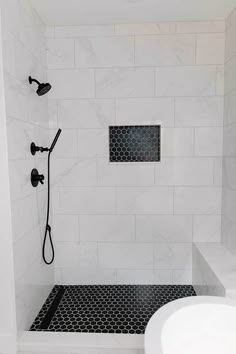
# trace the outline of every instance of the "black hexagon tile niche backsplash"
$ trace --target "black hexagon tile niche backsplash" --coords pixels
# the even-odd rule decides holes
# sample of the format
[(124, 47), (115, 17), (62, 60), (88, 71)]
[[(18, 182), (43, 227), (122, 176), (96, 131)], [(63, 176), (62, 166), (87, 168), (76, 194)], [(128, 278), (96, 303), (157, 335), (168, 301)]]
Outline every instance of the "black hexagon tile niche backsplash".
[(137, 125), (133, 126), (109, 126), (109, 140), (110, 162), (156, 162), (160, 161), (161, 143), (161, 129), (160, 125)]
[(72, 286), (55, 286), (29, 330), (34, 331), (65, 332), (105, 333), (136, 334), (143, 334), (150, 318), (160, 307), (173, 300), (189, 296), (196, 296), (192, 285), (76, 285)]

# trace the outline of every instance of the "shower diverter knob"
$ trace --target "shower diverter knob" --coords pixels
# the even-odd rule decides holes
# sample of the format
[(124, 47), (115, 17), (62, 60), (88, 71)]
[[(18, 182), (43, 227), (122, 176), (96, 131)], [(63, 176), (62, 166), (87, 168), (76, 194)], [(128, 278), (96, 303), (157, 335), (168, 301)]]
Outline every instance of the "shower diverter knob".
[(33, 169), (31, 172), (31, 183), (33, 187), (37, 187), (39, 182), (42, 184), (44, 184), (44, 180), (45, 178), (43, 174), (39, 174), (37, 169)]

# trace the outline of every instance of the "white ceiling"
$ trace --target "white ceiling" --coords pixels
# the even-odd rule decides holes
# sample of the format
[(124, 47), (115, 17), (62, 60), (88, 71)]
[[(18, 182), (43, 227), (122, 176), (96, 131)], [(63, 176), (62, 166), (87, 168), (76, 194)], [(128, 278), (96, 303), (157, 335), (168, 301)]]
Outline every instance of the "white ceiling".
[(175, 21), (213, 20), (222, 20), (226, 18), (230, 12), (236, 5), (236, 0), (31, 0), (33, 5), (45, 23), (49, 25), (66, 25), (89, 24), (102, 24), (117, 23), (140, 22)]

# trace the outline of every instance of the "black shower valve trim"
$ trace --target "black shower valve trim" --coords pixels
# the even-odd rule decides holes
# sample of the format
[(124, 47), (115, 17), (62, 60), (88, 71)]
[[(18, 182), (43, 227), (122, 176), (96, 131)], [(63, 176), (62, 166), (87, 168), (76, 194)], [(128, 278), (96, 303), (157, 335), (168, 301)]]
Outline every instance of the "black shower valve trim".
[(39, 174), (38, 170), (37, 169), (33, 169), (31, 172), (31, 183), (33, 187), (37, 187), (38, 185), (38, 183), (44, 184), (44, 182), (45, 178), (43, 174)]

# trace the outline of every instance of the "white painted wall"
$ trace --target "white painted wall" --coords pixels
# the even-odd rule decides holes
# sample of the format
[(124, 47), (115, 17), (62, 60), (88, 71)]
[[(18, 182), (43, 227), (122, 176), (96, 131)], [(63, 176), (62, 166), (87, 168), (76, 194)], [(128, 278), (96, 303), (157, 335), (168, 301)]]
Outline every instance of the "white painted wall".
[(224, 126), (224, 146), (223, 169), (223, 187), (222, 210), (222, 240), (224, 245), (232, 252), (236, 253), (236, 240), (235, 236), (236, 226), (236, 216), (235, 212), (236, 200), (236, 168), (235, 170), (236, 162), (236, 94), (236, 49), (235, 43), (236, 29), (236, 10), (234, 10), (228, 18), (226, 22), (226, 38), (225, 71), (225, 103)]
[(10, 0), (1, 2), (2, 16), (4, 83), (6, 106), (7, 132), (8, 138), (8, 157), (10, 180), (11, 208), (13, 236), (14, 265), (16, 300), (17, 330), (27, 330), (48, 295), (53, 283), (53, 267), (48, 267), (43, 264), (41, 254), (43, 231), (46, 215), (46, 188), (41, 186), (37, 189), (33, 189), (30, 182), (30, 175), (32, 168), (36, 167), (42, 173), (46, 173), (46, 156), (37, 156), (33, 158), (30, 152), (30, 143), (34, 141), (40, 145), (48, 145), (48, 137), (47, 96), (40, 98), (35, 93), (36, 86), (30, 87), (27, 76), (32, 75), (42, 81), (46, 81), (46, 65), (44, 31), (44, 26), (38, 16), (32, 8), (28, 0)]
[(0, 220), (1, 224), (0, 243), (1, 243), (0, 250), (0, 282), (1, 286), (0, 317), (0, 352), (12, 354), (16, 353), (16, 327), (15, 304), (14, 270), (13, 263), (12, 231), (11, 216), (10, 188), (9, 183), (8, 149), (7, 146), (7, 130), (5, 104), (4, 83), (2, 56), (2, 42), (1, 27), (0, 30), (0, 162), (1, 168), (0, 191), (1, 198), (0, 199)]
[[(71, 284), (160, 283), (191, 283), (192, 241), (215, 242), (220, 241), (221, 217), (221, 173), (223, 106), (224, 22), (182, 23), (135, 24), (96, 26), (51, 27), (47, 28), (47, 57), (49, 81), (54, 85), (50, 95), (50, 125), (53, 135), (58, 127), (64, 129), (55, 150), (53, 165), (54, 176), (53, 223), (56, 246), (56, 283)], [(108, 163), (108, 126), (112, 124), (162, 124), (162, 163), (112, 164)]]

